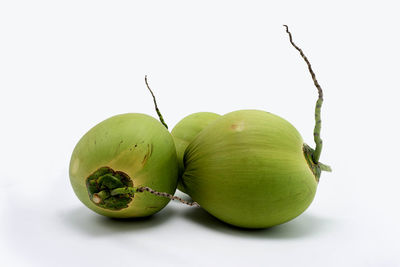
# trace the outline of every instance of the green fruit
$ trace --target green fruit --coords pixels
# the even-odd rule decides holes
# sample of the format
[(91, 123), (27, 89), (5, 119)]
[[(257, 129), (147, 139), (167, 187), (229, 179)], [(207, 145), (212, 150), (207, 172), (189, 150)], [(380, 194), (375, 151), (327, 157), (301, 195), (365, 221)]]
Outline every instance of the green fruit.
[(312, 202), (317, 188), (317, 174), (312, 172), (315, 166), (310, 166), (306, 158), (303, 141), (297, 130), (287, 121), (273, 114), (257, 110), (242, 110), (229, 113), (216, 120), (197, 135), (187, 148), (185, 154), (185, 171), (182, 178), (184, 190), (208, 212), (223, 221), (233, 225), (249, 228), (263, 228), (286, 222), (301, 214)]
[(288, 122), (282, 118), (267, 112), (256, 110), (242, 110), (229, 113), (215, 120), (201, 131), (187, 147), (184, 154), (184, 165), (185, 169), (182, 179), (182, 185), (185, 191), (208, 212), (223, 221), (236, 226), (248, 228), (265, 228), (286, 222), (300, 215), (311, 203), (315, 195), (317, 186), (321, 171), (330, 171), (330, 167), (319, 162), (322, 146), (322, 141), (320, 137), (321, 121), (320, 113), (323, 100), (323, 93), (309, 62), (301, 49), (293, 43), (292, 37), (287, 26), (285, 25), (291, 43), (298, 51), (307, 64), (310, 73), (318, 92), (318, 98), (315, 108), (315, 117), (314, 140), (316, 144), (315, 150), (306, 145), (297, 130)]
[[(187, 116), (180, 121), (173, 129), (171, 132), (175, 143), (177, 155), (178, 160), (180, 177), (183, 173), (184, 169), (183, 162), (183, 157), (185, 150), (190, 143), (200, 131), (212, 122), (222, 115), (210, 112), (199, 112)], [(182, 191), (184, 190), (181, 184), (179, 178), (178, 183), (178, 188)]]
[(130, 113), (115, 116), (105, 120), (95, 126), (82, 137), (76, 146), (71, 157), (69, 171), (71, 184), (78, 198), (89, 208), (96, 212), (105, 216), (119, 218), (140, 217), (152, 215), (162, 209), (170, 200), (148, 193), (143, 193), (145, 187), (150, 187), (155, 190), (173, 194), (176, 189), (178, 173), (178, 167), (175, 148), (172, 137), (166, 128), (154, 118), (144, 114)]

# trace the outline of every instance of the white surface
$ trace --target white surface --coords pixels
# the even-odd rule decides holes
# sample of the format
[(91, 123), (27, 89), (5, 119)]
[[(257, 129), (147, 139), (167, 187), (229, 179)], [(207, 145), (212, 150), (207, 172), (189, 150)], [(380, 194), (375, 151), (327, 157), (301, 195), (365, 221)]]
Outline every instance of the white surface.
[[(0, 77), (1, 103), (0, 160), (1, 164), (0, 185), (0, 246), (2, 266), (290, 266), (400, 266), (399, 245), (400, 232), (399, 199), (400, 179), (397, 168), (399, 164), (399, 50), (399, 22), (397, 1), (273, 1), (175, 1), (0, 1)], [(201, 210), (172, 203), (161, 212), (147, 220), (122, 222), (106, 219), (90, 211), (77, 200), (69, 184), (68, 171), (69, 158), (74, 146), (81, 136), (95, 124), (112, 115), (128, 112), (139, 112), (155, 115), (151, 98), (144, 86), (144, 75), (149, 74), (149, 81), (157, 96), (160, 108), (171, 129), (183, 117), (196, 111), (212, 111), (222, 114), (242, 108), (264, 109), (283, 117), (295, 125), (307, 143), (313, 146), (312, 137), (314, 104), (317, 96), (305, 64), (289, 42), (283, 27), (283, 23), (290, 25), (295, 41), (308, 56), (325, 91), (325, 101), (322, 112), (322, 137), (325, 142), (321, 160), (333, 167), (333, 174), (323, 173), (315, 200), (305, 213), (289, 223), (266, 230), (249, 231), (232, 228), (217, 221)]]

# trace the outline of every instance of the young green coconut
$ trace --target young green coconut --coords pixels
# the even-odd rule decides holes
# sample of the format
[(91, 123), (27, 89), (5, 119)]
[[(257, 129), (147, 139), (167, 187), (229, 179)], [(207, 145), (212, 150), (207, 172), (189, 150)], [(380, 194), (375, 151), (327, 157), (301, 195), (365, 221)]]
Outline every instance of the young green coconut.
[(94, 211), (105, 216), (119, 218), (141, 217), (151, 215), (161, 210), (172, 198), (191, 205), (195, 205), (172, 195), (176, 190), (178, 175), (178, 164), (174, 142), (161, 115), (157, 109), (161, 123), (152, 117), (144, 114), (132, 113), (114, 116), (101, 122), (88, 131), (80, 140), (72, 153), (69, 170), (70, 180), (74, 191), (81, 202)]
[[(171, 132), (175, 143), (178, 161), (179, 169), (179, 177), (182, 176), (184, 170), (183, 159), (184, 153), (187, 147), (192, 141), (196, 136), (199, 133), (207, 126), (222, 115), (210, 112), (197, 112), (199, 113), (194, 113), (187, 116), (177, 123)], [(180, 177), (178, 180), (178, 189), (184, 192), (184, 188), (181, 183)]]
[(296, 217), (306, 210), (314, 198), (321, 171), (330, 171), (329, 167), (319, 162), (322, 146), (320, 135), (321, 122), (320, 113), (323, 97), (322, 90), (316, 79), (309, 62), (301, 50), (293, 43), (291, 34), (285, 24), (291, 43), (300, 53), (307, 64), (315, 84), (318, 89), (319, 97), (316, 104), (314, 138), (316, 145), (315, 150), (303, 143), (303, 139), (296, 129), (288, 122), (282, 118), (267, 112), (258, 110), (241, 110), (229, 113), (215, 120), (201, 131), (188, 146), (184, 154), (184, 163), (185, 169), (182, 179), (182, 186), (185, 191), (208, 212), (222, 221), (236, 226), (248, 228), (266, 228), (286, 222)]

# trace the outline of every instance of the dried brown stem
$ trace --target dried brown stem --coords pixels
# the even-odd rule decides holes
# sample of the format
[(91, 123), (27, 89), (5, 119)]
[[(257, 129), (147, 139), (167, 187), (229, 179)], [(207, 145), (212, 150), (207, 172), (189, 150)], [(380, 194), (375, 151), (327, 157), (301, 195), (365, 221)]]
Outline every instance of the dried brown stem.
[(287, 25), (283, 25), (286, 29), (287, 34), (288, 32), (290, 42), (295, 49), (298, 50), (302, 58), (303, 58), (307, 65), (313, 81), (318, 91), (318, 99), (316, 103), (315, 110), (315, 119), (314, 136), (314, 140), (316, 144), (316, 148), (312, 156), (314, 164), (318, 164), (322, 148), (323, 143), (321, 137), (320, 139), (321, 123), (321, 108), (323, 101), (323, 92), (321, 87), (316, 78), (316, 76), (314, 72), (308, 59), (303, 52), (293, 41), (292, 36)]
[(163, 197), (168, 198), (172, 200), (177, 200), (184, 204), (191, 206), (201, 207), (200, 206), (197, 202), (190, 202), (186, 201), (179, 197), (163, 192), (159, 192), (152, 189), (144, 186), (145, 187), (141, 187), (137, 188), (137, 192), (142, 192), (146, 191), (152, 194)]
[(147, 75), (145, 75), (145, 82), (147, 87), (151, 94), (152, 95), (155, 108), (157, 114), (161, 123), (168, 129), (168, 127), (164, 120), (162, 115), (159, 109), (158, 108), (158, 107), (155, 96), (148, 83), (147, 79)]

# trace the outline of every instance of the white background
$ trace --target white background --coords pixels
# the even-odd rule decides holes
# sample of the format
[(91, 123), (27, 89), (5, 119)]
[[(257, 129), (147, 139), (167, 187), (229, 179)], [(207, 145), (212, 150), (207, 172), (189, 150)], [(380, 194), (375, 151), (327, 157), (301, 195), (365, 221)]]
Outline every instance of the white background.
[[(400, 21), (396, 1), (159, 1), (14, 1), (0, 1), (0, 164), (0, 246), (2, 266), (293, 266), (400, 266), (399, 245), (400, 232), (399, 113)], [(95, 124), (115, 114), (130, 112), (146, 113), (155, 116), (151, 98), (144, 85), (144, 74), (149, 75), (149, 81), (158, 99), (160, 109), (171, 129), (184, 116), (197, 111), (212, 111), (221, 114), (240, 109), (249, 108), (266, 110), (286, 118), (298, 129), (307, 143), (313, 146), (312, 131), (314, 124), (313, 111), (317, 93), (303, 60), (290, 44), (282, 24), (289, 24), (295, 41), (309, 58), (325, 93), (325, 101), (322, 110), (322, 137), (325, 143), (321, 161), (332, 166), (333, 173), (323, 173), (314, 202), (304, 214), (289, 223), (266, 230), (241, 230), (223, 224), (199, 209), (171, 203), (164, 210), (148, 219), (133, 221), (115, 221), (97, 215), (83, 206), (75, 196), (69, 183), (68, 170), (69, 158), (78, 139)]]

